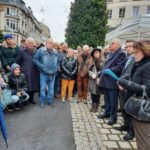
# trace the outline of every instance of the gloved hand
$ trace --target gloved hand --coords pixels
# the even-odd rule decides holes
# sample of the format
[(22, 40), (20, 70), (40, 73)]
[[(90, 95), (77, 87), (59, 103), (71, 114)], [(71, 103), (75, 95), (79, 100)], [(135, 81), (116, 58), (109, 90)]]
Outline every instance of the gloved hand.
[(92, 75), (92, 79), (96, 79), (96, 74), (93, 73)]

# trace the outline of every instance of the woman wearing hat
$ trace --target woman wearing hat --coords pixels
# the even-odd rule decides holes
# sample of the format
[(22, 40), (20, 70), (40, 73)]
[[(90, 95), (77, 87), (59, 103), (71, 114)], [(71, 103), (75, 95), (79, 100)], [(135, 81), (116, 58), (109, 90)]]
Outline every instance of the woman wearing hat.
[(91, 92), (92, 106), (90, 110), (90, 111), (95, 113), (95, 112), (99, 111), (98, 110), (100, 95), (100, 89), (97, 84), (97, 81), (96, 83), (99, 74), (101, 70), (103, 62), (102, 64), (101, 51), (101, 49), (97, 48), (96, 48), (92, 50), (91, 55), (93, 58), (93, 60), (89, 67), (89, 85), (88, 87), (90, 94)]

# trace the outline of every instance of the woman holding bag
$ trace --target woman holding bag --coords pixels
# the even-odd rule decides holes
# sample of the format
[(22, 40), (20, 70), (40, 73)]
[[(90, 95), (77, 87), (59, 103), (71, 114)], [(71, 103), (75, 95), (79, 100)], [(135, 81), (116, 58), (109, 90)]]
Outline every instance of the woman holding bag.
[[(136, 94), (137, 98), (138, 96), (142, 96), (143, 92), (143, 84), (146, 88), (146, 93), (149, 98), (150, 96), (150, 40), (144, 41), (134, 42), (133, 47), (135, 50), (134, 56), (136, 61), (133, 66), (130, 73), (130, 82), (129, 80), (121, 79), (118, 81), (120, 88), (125, 88), (127, 91), (128, 89), (128, 98)], [(150, 149), (150, 122), (144, 122), (137, 120), (133, 118), (133, 122), (135, 134), (136, 139), (137, 143), (138, 150), (146, 150)]]

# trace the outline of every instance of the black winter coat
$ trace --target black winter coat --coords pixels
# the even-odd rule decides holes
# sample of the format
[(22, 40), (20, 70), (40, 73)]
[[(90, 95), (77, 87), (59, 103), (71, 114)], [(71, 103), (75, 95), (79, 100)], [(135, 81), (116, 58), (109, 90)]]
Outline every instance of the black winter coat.
[(73, 58), (65, 57), (64, 58), (61, 65), (61, 69), (62, 71), (61, 76), (63, 79), (70, 80), (75, 80), (77, 71), (77, 63), (76, 59), (72, 57)]
[(25, 79), (25, 75), (21, 73), (20, 76), (17, 77), (10, 73), (8, 74), (7, 75), (9, 88), (11, 89), (12, 93), (12, 95), (16, 95), (18, 92), (23, 90), (23, 91), (27, 92), (27, 84)]
[(130, 74), (130, 78), (129, 80), (123, 79), (121, 79), (118, 81), (120, 85), (124, 87), (124, 88), (128, 90), (128, 97), (134, 94), (137, 94), (137, 96), (141, 96), (143, 92), (142, 86), (140, 85), (145, 85), (146, 87), (146, 91), (148, 96), (150, 97), (150, 58), (145, 58), (147, 57), (143, 58), (140, 62), (135, 62), (131, 70)]

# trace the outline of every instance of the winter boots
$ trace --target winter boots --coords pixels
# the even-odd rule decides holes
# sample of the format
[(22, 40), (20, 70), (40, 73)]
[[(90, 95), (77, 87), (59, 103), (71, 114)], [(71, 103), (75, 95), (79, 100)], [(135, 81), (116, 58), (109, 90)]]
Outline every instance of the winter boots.
[(92, 105), (90, 111), (91, 112), (96, 113), (98, 110), (98, 106), (100, 105), (96, 103), (92, 103)]

